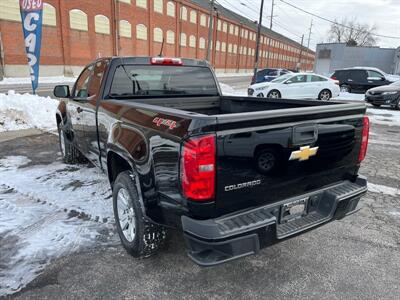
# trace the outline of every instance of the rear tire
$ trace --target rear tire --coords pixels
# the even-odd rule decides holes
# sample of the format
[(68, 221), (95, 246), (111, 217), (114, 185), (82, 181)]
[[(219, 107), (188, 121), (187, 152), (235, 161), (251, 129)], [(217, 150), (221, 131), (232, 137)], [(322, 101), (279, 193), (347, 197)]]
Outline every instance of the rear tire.
[(267, 98), (277, 99), (281, 98), (281, 93), (277, 90), (273, 90), (271, 91), (267, 94)]
[(340, 91), (343, 92), (351, 93), (351, 89), (350, 86), (346, 85), (342, 85), (340, 88)]
[(81, 157), (80, 153), (73, 144), (68, 138), (67, 134), (65, 132), (61, 127), (61, 123), (57, 124), (58, 129), (59, 141), (59, 145), (63, 161), (68, 164), (74, 164), (79, 162)]
[(158, 225), (153, 224), (145, 220), (142, 209), (142, 204), (140, 201), (138, 192), (136, 188), (135, 175), (130, 171), (124, 171), (118, 175), (113, 186), (113, 207), (116, 226), (121, 242), (123, 246), (129, 254), (135, 257), (147, 257), (156, 253), (164, 243), (166, 236), (165, 228)]
[(319, 94), (318, 97), (319, 100), (328, 101), (331, 99), (332, 95), (331, 91), (327, 89), (322, 90)]

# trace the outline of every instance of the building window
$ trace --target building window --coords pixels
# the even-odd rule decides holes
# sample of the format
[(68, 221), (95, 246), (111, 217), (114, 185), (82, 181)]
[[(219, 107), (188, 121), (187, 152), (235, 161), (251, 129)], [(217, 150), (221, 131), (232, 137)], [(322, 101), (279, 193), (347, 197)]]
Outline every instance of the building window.
[(96, 33), (105, 34), (110, 34), (110, 24), (109, 20), (106, 16), (102, 15), (96, 15), (94, 19), (95, 19), (95, 31)]
[(169, 1), (167, 4), (167, 15), (173, 17), (175, 17), (175, 4), (173, 2)]
[(73, 29), (85, 31), (88, 31), (88, 22), (86, 13), (85, 13), (82, 11), (77, 9), (73, 9), (69, 11), (69, 14), (70, 28)]
[(175, 36), (174, 31), (170, 30), (168, 30), (166, 34), (167, 38), (167, 41), (165, 41), (169, 44), (174, 44), (175, 42)]
[(1, 0), (0, 11), (0, 19), (4, 20), (17, 21), (21, 22), (20, 10), (19, 5), (19, 1), (17, 0)]
[(226, 44), (227, 43), (223, 42), (221, 44), (221, 50), (222, 52), (226, 52)]
[(163, 0), (154, 0), (154, 12), (157, 12), (162, 14), (163, 12)]
[(189, 40), (189, 47), (196, 47), (196, 37), (194, 35), (190, 35)]
[(246, 55), (247, 55), (247, 47), (244, 47), (243, 50), (243, 54)]
[(136, 0), (136, 6), (139, 7), (147, 9), (147, 0)]
[(232, 53), (232, 45), (230, 42), (228, 45), (228, 53)]
[(163, 40), (163, 32), (161, 28), (156, 27), (156, 28), (153, 29), (153, 41), (158, 42), (162, 42)]
[(185, 21), (187, 21), (187, 8), (183, 6), (181, 8), (181, 19)]
[(131, 24), (126, 20), (120, 20), (119, 23), (119, 35), (122, 37), (131, 38)]
[(217, 30), (220, 31), (222, 30), (222, 24), (221, 20), (218, 20), (217, 25)]
[(131, 0), (118, 0), (118, 1), (130, 4), (131, 2)]
[(190, 22), (196, 24), (197, 22), (197, 12), (193, 10), (191, 10), (190, 15)]
[(205, 39), (202, 37), (200, 37), (199, 42), (199, 48), (201, 49), (205, 49)]
[(203, 14), (201, 14), (200, 19), (200, 24), (201, 26), (206, 27), (207, 25), (206, 26), (207, 21), (207, 17)]
[(233, 47), (233, 53), (236, 54), (237, 54), (237, 44), (234, 44)]
[(233, 35), (234, 33), (234, 25), (230, 24), (229, 27), (229, 34)]
[(136, 38), (140, 40), (147, 40), (147, 27), (143, 24), (139, 24), (137, 25), (136, 26)]
[(220, 51), (220, 42), (218, 41), (216, 41), (216, 51)]
[(186, 48), (187, 38), (185, 33), (181, 33), (180, 44), (181, 46), (185, 46)]
[(239, 35), (239, 27), (237, 26), (235, 26), (235, 30), (234, 35), (237, 36)]
[(223, 30), (222, 31), (226, 33), (227, 33), (227, 23), (225, 22), (223, 22)]
[(56, 12), (55, 7), (47, 3), (44, 3), (43, 8), (43, 25), (56, 26)]

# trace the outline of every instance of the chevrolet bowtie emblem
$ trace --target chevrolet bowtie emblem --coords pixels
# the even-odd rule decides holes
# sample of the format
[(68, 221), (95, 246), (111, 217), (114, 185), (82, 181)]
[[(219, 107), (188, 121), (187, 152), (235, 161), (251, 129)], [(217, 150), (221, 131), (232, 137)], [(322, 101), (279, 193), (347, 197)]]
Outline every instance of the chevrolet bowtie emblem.
[(303, 146), (305, 147), (300, 147), (300, 150), (292, 152), (289, 158), (289, 160), (297, 160), (301, 161), (308, 160), (311, 156), (315, 156), (317, 152), (319, 147), (316, 147), (310, 148), (310, 146)]

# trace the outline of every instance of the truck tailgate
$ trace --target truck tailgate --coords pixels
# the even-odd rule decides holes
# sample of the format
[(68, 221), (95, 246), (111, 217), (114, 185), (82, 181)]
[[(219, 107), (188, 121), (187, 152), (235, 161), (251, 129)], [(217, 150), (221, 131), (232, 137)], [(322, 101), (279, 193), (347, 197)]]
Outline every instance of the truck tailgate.
[(364, 104), (333, 104), (335, 105), (309, 107), (224, 115), (217, 116), (217, 177), (216, 204), (217, 214), (224, 214), (250, 207), (273, 203), (296, 195), (300, 195), (316, 189), (346, 180), (353, 180), (359, 168), (358, 156), (360, 149), (364, 114), (366, 109)]

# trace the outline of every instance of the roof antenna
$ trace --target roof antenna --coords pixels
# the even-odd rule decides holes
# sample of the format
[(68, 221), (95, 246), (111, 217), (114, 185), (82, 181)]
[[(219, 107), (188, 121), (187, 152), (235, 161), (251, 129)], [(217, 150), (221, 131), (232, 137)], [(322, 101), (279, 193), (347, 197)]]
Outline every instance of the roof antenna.
[(162, 51), (163, 53), (164, 40), (164, 36), (162, 42), (162, 43), (159, 55), (157, 56), (162, 57), (163, 56)]

